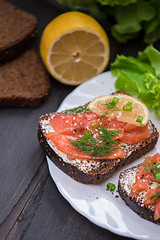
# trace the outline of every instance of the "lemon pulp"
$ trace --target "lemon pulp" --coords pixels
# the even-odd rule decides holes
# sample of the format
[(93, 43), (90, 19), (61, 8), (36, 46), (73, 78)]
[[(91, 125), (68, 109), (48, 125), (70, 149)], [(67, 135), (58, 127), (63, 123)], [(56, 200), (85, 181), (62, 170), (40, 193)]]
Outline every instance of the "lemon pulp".
[(95, 76), (104, 70), (107, 65), (109, 58), (109, 43), (108, 38), (105, 32), (98, 22), (94, 19), (88, 15), (83, 13), (77, 12), (68, 12), (63, 14), (62, 14), (50, 22), (45, 29), (42, 35), (40, 45), (40, 53), (43, 61), (47, 69), (53, 77), (63, 83), (71, 85), (77, 85)]
[[(118, 121), (126, 122), (132, 124), (139, 126), (145, 126), (148, 122), (150, 114), (148, 109), (146, 105), (142, 102), (135, 98), (131, 96), (123, 94), (118, 94), (116, 95), (105, 95), (98, 97), (94, 99), (88, 104), (88, 108), (92, 111), (99, 115), (104, 115), (108, 117), (110, 119), (117, 118)], [(115, 109), (109, 109), (106, 105), (106, 103), (112, 103), (114, 97), (118, 98), (118, 101)], [(130, 111), (126, 111), (124, 107), (128, 104), (129, 102), (131, 105)], [(141, 122), (137, 121), (139, 117), (141, 118)]]

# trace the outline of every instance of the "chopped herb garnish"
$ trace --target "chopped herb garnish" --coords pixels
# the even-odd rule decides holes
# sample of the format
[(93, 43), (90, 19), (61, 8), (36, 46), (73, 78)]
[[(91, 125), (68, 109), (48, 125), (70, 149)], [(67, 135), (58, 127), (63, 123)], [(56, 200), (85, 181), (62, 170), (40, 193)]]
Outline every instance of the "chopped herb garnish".
[(159, 173), (159, 168), (154, 164), (152, 164), (152, 167), (151, 171), (156, 178), (156, 174)]
[(123, 110), (126, 111), (132, 111), (132, 106), (131, 108), (132, 102), (128, 102), (127, 104), (123, 106)]
[(160, 182), (160, 173), (158, 173), (154, 176), (156, 177), (156, 180), (159, 184)]
[(80, 106), (75, 108), (74, 109), (73, 107), (72, 112), (77, 113), (88, 113), (89, 112), (89, 108), (88, 110), (87, 106)]
[(126, 105), (131, 106), (132, 104), (133, 103), (129, 101)]
[(108, 183), (106, 186), (108, 190), (113, 191), (114, 191), (116, 187), (115, 184), (111, 183)]
[[(151, 183), (155, 181), (153, 178), (153, 176), (154, 176), (158, 184), (159, 182), (160, 184), (160, 170), (157, 166), (157, 163), (152, 163), (152, 161), (147, 159), (147, 158), (144, 157), (145, 161), (142, 164), (143, 167), (144, 165), (144, 169), (147, 174), (142, 174), (140, 177), (140, 179), (143, 179), (144, 177), (145, 181), (147, 181), (151, 186)], [(152, 189), (154, 190), (152, 195), (145, 200), (145, 202), (149, 200), (153, 200), (155, 202), (158, 200), (160, 200), (159, 197), (160, 199), (160, 185), (157, 189), (157, 186), (156, 189), (151, 187), (151, 188), (149, 186), (149, 189)], [(150, 202), (146, 204), (153, 204), (149, 201)], [(148, 190), (146, 193), (146, 197), (148, 192)]]
[(79, 106), (72, 109), (62, 111), (60, 114), (70, 114), (71, 113), (72, 114), (82, 113), (86, 114), (84, 113), (89, 113), (89, 109), (88, 109), (87, 105), (83, 105), (85, 106)]
[(115, 105), (118, 103), (119, 99), (118, 97), (114, 97), (112, 100), (112, 104)]
[(132, 107), (128, 105), (129, 106), (125, 105), (123, 108), (124, 111), (132, 111)]
[(88, 131), (85, 131), (83, 135), (83, 139), (87, 139), (93, 136), (93, 134), (91, 130), (86, 130)]
[[(154, 199), (155, 202), (157, 200), (160, 198), (160, 190), (157, 190), (155, 191), (155, 194), (150, 197), (146, 201), (149, 199), (151, 200)], [(154, 198), (155, 198), (155, 199)]]
[(160, 161), (158, 161), (154, 164), (159, 168), (160, 168)]
[(142, 164), (145, 168), (145, 172), (148, 173), (149, 173), (149, 172), (151, 169), (151, 162), (150, 162), (144, 157), (145, 158), (145, 162)]
[(144, 161), (143, 165), (145, 168), (146, 173), (149, 173), (151, 170), (151, 172), (154, 176), (155, 178), (156, 176), (156, 174), (159, 173), (159, 168), (155, 165), (157, 164), (154, 164), (151, 162), (146, 159), (148, 158), (145, 158), (145, 163)]
[(136, 122), (142, 123), (143, 117), (144, 116), (138, 116), (136, 120)]
[(104, 107), (104, 111), (101, 118), (102, 118), (114, 111), (121, 111), (121, 109), (120, 109), (115, 105), (118, 103), (119, 99), (118, 97), (114, 97), (111, 102), (109, 102), (105, 101)]
[(93, 122), (91, 125), (92, 128), (93, 126), (93, 131), (95, 131), (95, 134), (91, 133), (93, 132), (89, 130), (85, 131), (83, 135), (74, 140), (70, 140), (71, 144), (79, 151), (84, 151), (92, 157), (90, 158), (96, 158), (105, 156), (118, 149), (121, 147), (119, 143), (117, 143), (114, 139), (119, 133), (120, 135), (121, 130), (109, 130), (98, 123), (97, 122)]

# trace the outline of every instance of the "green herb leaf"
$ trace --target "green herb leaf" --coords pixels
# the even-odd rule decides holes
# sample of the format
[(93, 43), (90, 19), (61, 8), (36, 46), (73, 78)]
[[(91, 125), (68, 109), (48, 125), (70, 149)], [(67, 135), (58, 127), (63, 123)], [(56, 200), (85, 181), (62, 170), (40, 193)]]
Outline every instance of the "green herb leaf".
[[(154, 195), (153, 195), (146, 200), (147, 201), (148, 199), (152, 200), (153, 198), (155, 202), (160, 198), (160, 190), (156, 190)], [(154, 198), (155, 198), (156, 199), (154, 199)]]
[(111, 102), (109, 102), (105, 101), (105, 109), (101, 117), (101, 119), (107, 115), (114, 111), (121, 111), (121, 109), (120, 109), (115, 105), (118, 103), (119, 99), (118, 97), (114, 97)]
[(160, 161), (157, 161), (156, 164), (156, 165), (159, 169), (160, 165)]
[(85, 131), (83, 135), (83, 139), (88, 139), (93, 136), (93, 135), (92, 131), (88, 130), (86, 131)]
[(127, 104), (123, 106), (123, 110), (126, 111), (132, 111), (132, 106), (131, 108), (132, 102), (128, 102)]
[(97, 1), (103, 5), (108, 5), (112, 6), (117, 5), (124, 5), (125, 6), (131, 3), (133, 3), (137, 1), (138, 0), (99, 0)]
[(83, 135), (74, 140), (70, 140), (71, 144), (79, 151), (84, 151), (90, 155), (92, 159), (92, 157), (96, 158), (105, 156), (118, 149), (121, 147), (114, 139), (121, 131), (119, 130), (109, 130), (98, 123), (96, 122), (94, 122), (90, 125), (93, 127), (96, 136), (90, 131), (87, 130)]
[(136, 122), (141, 123), (142, 123), (143, 117), (144, 116), (138, 116), (136, 120)]
[(159, 168), (155, 165), (157, 164), (154, 164), (148, 160), (146, 160), (148, 159), (144, 157), (145, 159), (145, 163), (144, 161), (143, 165), (145, 168), (146, 173), (149, 173), (151, 170), (151, 172), (154, 176), (156, 179), (156, 174), (159, 173)]
[(115, 184), (112, 183), (108, 183), (106, 186), (108, 190), (113, 191), (117, 188), (116, 187)]
[(121, 56), (117, 56), (116, 60), (111, 65), (111, 70), (112, 74), (117, 75), (117, 79), (115, 83), (116, 90), (120, 90), (122, 89), (126, 91), (130, 94), (136, 96), (142, 100), (149, 108), (155, 109), (156, 113), (160, 116), (160, 68), (158, 67), (160, 63), (160, 52), (155, 49), (151, 44), (142, 52), (140, 52), (137, 58)]
[[(87, 12), (92, 15), (104, 20), (109, 18), (106, 18), (111, 15), (113, 20), (111, 23), (111, 28), (112, 34), (116, 39), (117, 41), (122, 42), (126, 42), (130, 39), (136, 37), (140, 32), (144, 34), (144, 39), (143, 39), (145, 43), (153, 43), (160, 39), (160, 30), (159, 32), (160, 26), (160, 0), (84, 0), (57, 0), (58, 3), (62, 4), (63, 9), (66, 7), (72, 10), (81, 10)], [(49, 1), (54, 2), (54, 0)]]
[(112, 105), (116, 106), (117, 102), (118, 104), (119, 98), (118, 97), (114, 97), (112, 100)]
[(89, 112), (89, 108), (88, 110), (87, 106), (78, 106), (80, 107), (73, 108), (72, 111), (73, 112), (77, 114), (78, 113), (88, 113)]
[(62, 111), (60, 114), (62, 114), (69, 113), (67, 114), (71, 113), (74, 114), (81, 113), (85, 113), (83, 114), (88, 113), (89, 113), (89, 109), (88, 109), (87, 105), (83, 105), (85, 106), (79, 106), (72, 109)]
[(156, 176), (156, 180), (159, 184), (160, 182), (160, 173), (156, 173), (155, 178)]

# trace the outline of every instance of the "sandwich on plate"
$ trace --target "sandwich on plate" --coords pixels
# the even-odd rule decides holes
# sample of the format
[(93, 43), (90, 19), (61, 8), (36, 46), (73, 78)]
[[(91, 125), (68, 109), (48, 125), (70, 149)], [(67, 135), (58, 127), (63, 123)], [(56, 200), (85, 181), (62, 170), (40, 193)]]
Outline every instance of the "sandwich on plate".
[(130, 208), (140, 216), (145, 219), (155, 223), (160, 224), (160, 154), (158, 153), (153, 156), (144, 157), (144, 161), (140, 164), (132, 167), (120, 173), (118, 187), (119, 193), (121, 197)]
[(77, 181), (88, 184), (96, 184), (102, 182), (112, 174), (120, 167), (133, 161), (147, 153), (154, 147), (157, 142), (159, 135), (156, 128), (149, 118), (149, 111), (145, 104), (125, 93), (127, 92), (119, 91), (108, 95), (101, 96), (94, 99), (90, 102), (82, 106), (60, 112), (53, 112), (41, 116), (39, 121), (38, 134), (39, 142), (41, 147), (53, 163), (64, 172)]

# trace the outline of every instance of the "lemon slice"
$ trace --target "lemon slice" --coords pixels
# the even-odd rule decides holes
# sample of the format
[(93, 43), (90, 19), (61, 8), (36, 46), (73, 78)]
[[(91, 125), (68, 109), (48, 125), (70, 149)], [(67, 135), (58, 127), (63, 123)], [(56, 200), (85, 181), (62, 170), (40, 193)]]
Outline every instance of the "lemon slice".
[(145, 126), (148, 122), (150, 113), (146, 105), (137, 99), (131, 96), (123, 94), (118, 94), (116, 95), (105, 95), (98, 97), (94, 99), (88, 104), (88, 108), (92, 111), (99, 115), (106, 116), (110, 119), (117, 118), (118, 121), (126, 122), (138, 126)]
[(99, 23), (93, 18), (86, 14), (79, 12), (74, 11), (72, 12), (68, 12), (60, 15), (54, 19), (48, 24), (43, 32), (40, 43), (40, 54), (45, 66), (51, 75), (56, 79), (65, 84), (72, 85), (78, 85), (87, 80), (95, 76), (101, 72), (105, 69), (108, 63), (109, 59), (109, 41), (107, 35)]

